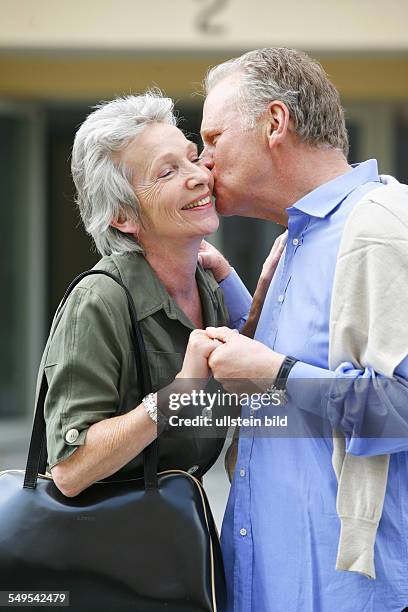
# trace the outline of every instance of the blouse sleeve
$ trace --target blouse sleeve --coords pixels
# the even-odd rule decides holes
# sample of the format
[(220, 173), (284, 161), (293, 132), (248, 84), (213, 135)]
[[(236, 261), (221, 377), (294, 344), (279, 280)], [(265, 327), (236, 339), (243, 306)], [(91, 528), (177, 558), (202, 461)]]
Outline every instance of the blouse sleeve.
[(116, 319), (108, 305), (99, 294), (89, 288), (77, 287), (68, 300), (51, 341), (43, 362), (48, 385), (44, 414), (46, 423), (48, 462), (49, 469), (71, 456), (76, 449), (85, 443), (87, 432), (92, 424), (115, 415), (120, 403), (119, 390), (119, 381), (124, 358), (124, 351), (118, 342), (119, 338)]

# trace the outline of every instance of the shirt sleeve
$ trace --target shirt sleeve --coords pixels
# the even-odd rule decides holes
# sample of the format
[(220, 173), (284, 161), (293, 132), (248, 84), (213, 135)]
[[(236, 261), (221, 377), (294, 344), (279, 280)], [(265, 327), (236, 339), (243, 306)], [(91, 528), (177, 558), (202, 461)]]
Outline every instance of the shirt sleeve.
[(408, 356), (397, 367), (392, 378), (384, 377), (368, 367), (363, 369), (355, 367), (351, 362), (344, 362), (332, 371), (299, 361), (294, 365), (289, 375), (287, 388), (289, 401), (299, 408), (329, 421), (332, 428), (344, 432), (346, 440), (346, 452), (360, 456), (369, 456), (393, 453), (408, 450)]
[(68, 300), (55, 332), (49, 344), (49, 349), (44, 360), (44, 369), (49, 387), (45, 403), (45, 416), (47, 436), (48, 465), (49, 469), (58, 463), (68, 458), (77, 448), (85, 443), (87, 431), (92, 424), (115, 415), (118, 409), (120, 401), (118, 389), (123, 351), (118, 344), (114, 318), (100, 296), (90, 289), (77, 287)]
[(248, 290), (240, 278), (236, 271), (232, 268), (230, 273), (220, 284), (224, 294), (224, 300), (228, 310), (230, 322), (230, 326), (234, 329), (241, 330), (246, 322), (252, 301), (252, 297)]

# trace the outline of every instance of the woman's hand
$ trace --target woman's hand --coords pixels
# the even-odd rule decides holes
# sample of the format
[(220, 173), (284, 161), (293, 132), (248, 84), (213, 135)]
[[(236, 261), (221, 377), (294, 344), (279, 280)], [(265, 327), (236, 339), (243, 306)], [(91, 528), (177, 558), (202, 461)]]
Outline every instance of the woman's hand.
[(255, 332), (266, 295), (286, 244), (288, 233), (286, 230), (284, 233), (277, 237), (268, 256), (263, 265), (261, 273), (257, 285), (246, 324), (240, 332), (253, 339)]
[(182, 369), (175, 378), (194, 379), (201, 379), (206, 383), (209, 377), (210, 373), (208, 365), (208, 359), (214, 349), (223, 344), (219, 340), (211, 339), (204, 330), (197, 329), (191, 332), (183, 363)]
[(231, 268), (229, 263), (223, 255), (212, 245), (203, 239), (199, 248), (198, 259), (199, 263), (206, 269), (211, 269), (215, 279), (218, 283), (225, 279), (230, 274)]
[(273, 277), (279, 262), (284, 249), (286, 245), (288, 234), (287, 230), (276, 238), (270, 252), (263, 265), (261, 274), (259, 279), (263, 279), (270, 283)]

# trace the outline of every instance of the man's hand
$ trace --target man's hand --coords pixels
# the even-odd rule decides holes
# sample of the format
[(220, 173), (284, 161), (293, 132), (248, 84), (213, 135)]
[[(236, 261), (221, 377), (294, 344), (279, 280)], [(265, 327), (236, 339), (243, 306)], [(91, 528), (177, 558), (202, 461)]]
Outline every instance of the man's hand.
[(204, 330), (196, 329), (191, 332), (184, 359), (182, 369), (178, 374), (176, 378), (190, 379), (207, 381), (210, 374), (208, 364), (208, 359), (213, 350), (222, 344), (220, 341), (211, 338)]
[[(212, 371), (214, 378), (223, 384), (230, 379), (243, 379), (254, 382), (259, 387), (263, 387), (263, 391), (275, 381), (277, 374), (285, 356), (273, 351), (260, 342), (250, 339), (226, 327), (215, 328), (209, 326), (205, 331), (210, 338), (220, 341), (222, 345), (217, 347), (209, 355), (208, 364)], [(228, 381), (226, 386), (228, 390)]]
[(277, 237), (268, 256), (263, 265), (262, 271), (258, 281), (249, 314), (246, 323), (240, 332), (244, 335), (253, 339), (259, 319), (266, 295), (275, 272), (285, 247), (288, 233), (286, 230), (284, 233)]
[(215, 279), (218, 283), (222, 281), (230, 274), (231, 270), (229, 263), (223, 255), (212, 245), (203, 239), (199, 247), (198, 260), (204, 268), (211, 269)]

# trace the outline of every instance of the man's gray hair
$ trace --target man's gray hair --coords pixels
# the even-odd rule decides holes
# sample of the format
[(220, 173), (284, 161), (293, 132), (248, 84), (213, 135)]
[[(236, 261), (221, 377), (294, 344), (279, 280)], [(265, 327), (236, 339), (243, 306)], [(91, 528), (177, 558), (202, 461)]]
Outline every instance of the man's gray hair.
[(227, 61), (209, 70), (204, 83), (206, 93), (225, 78), (235, 74), (239, 77), (237, 88), (237, 101), (247, 127), (254, 127), (259, 117), (264, 114), (270, 102), (279, 100), (286, 104), (294, 124), (295, 130), (301, 140), (316, 146), (325, 146), (341, 150), (347, 157), (349, 145), (343, 110), (340, 101), (339, 93), (330, 81), (321, 65), (303, 52), (287, 48), (263, 48), (246, 53), (239, 57)]
[(77, 193), (76, 200), (85, 229), (92, 237), (99, 252), (103, 255), (143, 250), (135, 238), (120, 231), (110, 225), (112, 219), (129, 218), (142, 222), (140, 204), (131, 184), (132, 178), (131, 170), (115, 160), (115, 155), (125, 147), (150, 124), (157, 123), (176, 125), (177, 121), (173, 111), (173, 100), (163, 97), (159, 91), (151, 90), (140, 96), (131, 95), (100, 103), (86, 119), (77, 132), (73, 145), (71, 169)]

